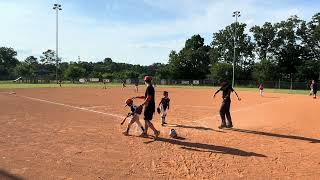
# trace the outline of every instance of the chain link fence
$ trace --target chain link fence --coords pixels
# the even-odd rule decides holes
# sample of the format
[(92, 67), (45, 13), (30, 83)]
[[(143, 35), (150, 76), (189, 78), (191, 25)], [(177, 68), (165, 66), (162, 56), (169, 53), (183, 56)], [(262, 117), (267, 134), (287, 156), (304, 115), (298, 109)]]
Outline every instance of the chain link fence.
[[(268, 81), (260, 82), (251, 80), (235, 80), (235, 87), (253, 88), (257, 88), (262, 82), (265, 88), (276, 89), (283, 89), (302, 90), (306, 90), (310, 89), (310, 82), (297, 82), (288, 80)], [(157, 85), (161, 85), (184, 86), (219, 86), (219, 83), (217, 83), (217, 80), (207, 79), (198, 80), (190, 79), (154, 79), (153, 82)], [(109, 79), (89, 78), (82, 78), (75, 81), (64, 81), (65, 84), (66, 82), (73, 83), (104, 83), (102, 82), (111, 83), (121, 83), (125, 82), (127, 84), (142, 84), (145, 82), (141, 79)], [(50, 81), (45, 79), (29, 80), (25, 79), (21, 79), (15, 83), (58, 83), (55, 81)]]
[[(263, 84), (265, 88), (276, 89), (283, 89), (302, 90), (306, 90), (310, 89), (310, 85), (309, 82), (300, 82), (279, 80), (277, 81), (266, 81), (262, 82), (245, 80), (236, 80), (235, 83), (235, 87), (254, 88), (258, 88), (258, 87), (261, 83)], [(158, 85), (167, 85), (188, 86), (220, 86), (218, 82), (210, 79), (198, 80), (178, 79), (180, 80), (172, 79), (154, 79), (154, 83)], [(134, 84), (139, 81), (139, 84), (143, 84), (143, 80), (135, 79), (127, 79), (125, 80), (126, 84)], [(115, 79), (113, 80), (107, 80), (110, 82), (118, 83), (122, 83), (123, 81), (124, 80)]]

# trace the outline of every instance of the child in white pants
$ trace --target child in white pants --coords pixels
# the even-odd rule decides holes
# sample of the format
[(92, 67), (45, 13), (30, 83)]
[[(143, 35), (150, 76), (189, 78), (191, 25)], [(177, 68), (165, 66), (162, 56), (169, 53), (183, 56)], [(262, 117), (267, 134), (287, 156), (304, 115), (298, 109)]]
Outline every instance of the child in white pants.
[(264, 87), (262, 83), (259, 85), (260, 96), (263, 96), (263, 93)]
[(133, 103), (133, 100), (131, 99), (127, 99), (126, 102), (126, 106), (130, 107), (131, 113), (128, 114), (130, 118), (126, 131), (123, 132), (124, 135), (129, 135), (129, 131), (131, 126), (132, 126), (133, 123), (137, 123), (137, 125), (141, 128), (142, 132), (144, 132), (144, 128), (140, 122), (139, 119), (139, 114), (137, 112), (137, 105), (136, 107)]
[(161, 118), (161, 124), (163, 127), (166, 123), (167, 124), (165, 119), (167, 115), (167, 111), (169, 110), (170, 104), (170, 100), (168, 96), (168, 92), (166, 91), (165, 90), (163, 94), (164, 96), (161, 100), (158, 107)]

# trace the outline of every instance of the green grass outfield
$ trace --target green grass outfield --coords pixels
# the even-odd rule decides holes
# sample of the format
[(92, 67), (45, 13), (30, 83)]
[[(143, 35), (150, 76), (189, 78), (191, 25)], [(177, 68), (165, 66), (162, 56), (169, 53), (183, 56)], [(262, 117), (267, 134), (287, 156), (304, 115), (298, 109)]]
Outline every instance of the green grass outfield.
[[(59, 85), (54, 83), (48, 84), (22, 84), (5, 81), (0, 81), (0, 90), (2, 89), (11, 90), (25, 88), (55, 88), (59, 87)], [(104, 87), (102, 83), (94, 83), (78, 84), (66, 83), (61, 85), (64, 88), (100, 88)], [(280, 89), (265, 89), (265, 92), (277, 93), (296, 94), (308, 94), (309, 90), (300, 90)], [(207, 86), (196, 86), (176, 85), (157, 85), (158, 87), (165, 88), (165, 87), (170, 88), (190, 88), (209, 89), (216, 89), (219, 87)], [(258, 91), (258, 88), (252, 88), (236, 87), (235, 89), (239, 91)], [(110, 83), (106, 85), (108, 86), (107, 87), (113, 88), (114, 87), (121, 87), (122, 85), (123, 84), (115, 83)], [(134, 85), (130, 85), (128, 86), (132, 86)]]

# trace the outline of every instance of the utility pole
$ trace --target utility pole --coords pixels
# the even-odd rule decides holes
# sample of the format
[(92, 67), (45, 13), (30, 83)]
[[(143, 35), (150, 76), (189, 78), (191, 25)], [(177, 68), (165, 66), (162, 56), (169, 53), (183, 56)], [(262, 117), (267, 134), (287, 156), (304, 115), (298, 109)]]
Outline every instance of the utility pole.
[(240, 11), (236, 11), (234, 12), (233, 13), (233, 17), (235, 17), (235, 21), (234, 36), (234, 50), (233, 65), (233, 74), (232, 83), (232, 87), (234, 87), (235, 83), (235, 69), (236, 53), (236, 32), (238, 20), (238, 17), (242, 16), (240, 15)]
[(59, 58), (58, 53), (58, 15), (60, 10), (62, 10), (61, 5), (59, 4), (54, 4), (53, 8), (56, 12), (56, 81), (58, 84), (58, 63), (59, 59), (57, 58)]

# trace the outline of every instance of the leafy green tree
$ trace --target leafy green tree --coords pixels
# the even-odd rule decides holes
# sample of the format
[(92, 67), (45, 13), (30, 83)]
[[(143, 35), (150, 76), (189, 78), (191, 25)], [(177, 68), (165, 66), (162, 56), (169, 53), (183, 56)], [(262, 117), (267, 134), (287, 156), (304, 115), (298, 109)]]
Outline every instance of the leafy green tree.
[[(41, 54), (43, 55), (41, 56), (40, 57), (40, 62), (43, 64), (56, 64), (56, 58), (55, 51), (49, 49)], [(60, 59), (58, 59), (58, 64), (60, 61)]]
[(103, 79), (113, 79), (114, 77), (115, 76), (111, 73), (104, 73), (102, 76)]
[(30, 67), (27, 63), (23, 62), (21, 63), (15, 67), (15, 73), (17, 77), (21, 77), (20, 76), (24, 78), (25, 79), (29, 79), (31, 75)]
[(254, 48), (254, 44), (251, 41), (251, 37), (247, 34), (243, 33), (245, 32), (246, 24), (242, 23), (233, 23), (217, 33), (213, 33), (213, 40), (211, 43), (212, 47), (214, 48), (216, 53), (219, 53), (219, 62), (223, 62), (232, 63), (234, 58), (234, 43), (235, 29), (236, 31), (236, 38), (235, 36), (236, 44), (236, 64), (242, 67), (244, 67), (252, 64), (254, 56), (253, 53)]
[(19, 63), (18, 59), (16, 58), (17, 54), (17, 53), (13, 48), (1, 47), (0, 48), (0, 80), (4, 80), (13, 78), (13, 75), (14, 69)]
[[(212, 61), (213, 63), (218, 62), (233, 64), (234, 56), (234, 47), (236, 47), (236, 58), (235, 63), (236, 75), (236, 79), (248, 79), (248, 76), (250, 76), (252, 70), (252, 66), (254, 63), (254, 45), (251, 40), (251, 37), (247, 34), (243, 32), (245, 32), (246, 24), (240, 23), (234, 23), (216, 33), (213, 34), (213, 40), (211, 43), (212, 48), (211, 53)], [(236, 46), (234, 46), (234, 40), (236, 40)], [(236, 36), (234, 35), (236, 31)], [(211, 65), (214, 66), (214, 64)]]
[(30, 56), (25, 59), (25, 63), (29, 65), (38, 65), (39, 64), (37, 58), (33, 56)]
[(211, 79), (214, 80), (215, 83), (218, 83), (220, 79), (223, 79), (228, 81), (231, 82), (232, 78), (233, 66), (229, 63), (222, 62), (221, 64), (219, 61), (219, 63), (212, 64), (214, 65), (210, 68), (210, 72), (212, 72), (207, 76)]
[(297, 31), (297, 35), (301, 37), (301, 44), (309, 54), (307, 55), (311, 58), (318, 59), (319, 61), (320, 57), (320, 13), (318, 13), (313, 16), (311, 21), (307, 23), (303, 21), (302, 22), (298, 30)]
[(254, 65), (252, 74), (252, 78), (260, 82), (274, 80), (272, 81), (277, 81), (279, 78), (279, 76), (277, 64), (276, 63), (268, 59), (262, 59), (262, 60)]
[(82, 68), (75, 64), (71, 64), (66, 70), (65, 75), (67, 78), (72, 80), (73, 82), (78, 79), (83, 77), (85, 75), (85, 71), (87, 71), (83, 68)]
[(281, 21), (281, 22), (276, 24), (277, 28), (278, 26), (278, 31), (277, 36), (275, 40), (276, 44), (275, 52), (277, 63), (279, 67), (280, 73), (286, 75), (284, 76), (289, 77), (292, 79), (294, 78), (294, 74), (297, 73), (297, 67), (301, 65), (302, 63), (301, 57), (302, 53), (301, 43), (297, 43), (301, 40), (300, 39), (298, 32), (298, 30), (302, 22), (304, 21), (300, 20), (297, 16), (293, 16), (291, 17), (285, 21)]
[(273, 57), (274, 53), (275, 44), (275, 40), (277, 33), (277, 27), (273, 25), (269, 22), (267, 22), (262, 26), (255, 26), (250, 29), (250, 30), (253, 34), (253, 35), (255, 42), (255, 48), (260, 60), (269, 58)]
[(179, 53), (178, 56), (173, 50), (170, 54), (169, 59), (170, 57), (169, 62), (172, 72), (176, 75), (176, 78), (187, 79), (204, 79), (209, 71), (208, 67), (210, 63), (209, 54), (210, 47), (204, 45), (204, 39), (199, 35), (195, 35), (186, 41), (185, 46)]
[(155, 77), (160, 80), (163, 79), (172, 79), (172, 77), (169, 67), (169, 65), (165, 64), (160, 64), (156, 72)]

